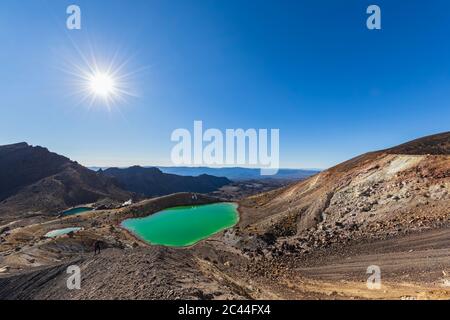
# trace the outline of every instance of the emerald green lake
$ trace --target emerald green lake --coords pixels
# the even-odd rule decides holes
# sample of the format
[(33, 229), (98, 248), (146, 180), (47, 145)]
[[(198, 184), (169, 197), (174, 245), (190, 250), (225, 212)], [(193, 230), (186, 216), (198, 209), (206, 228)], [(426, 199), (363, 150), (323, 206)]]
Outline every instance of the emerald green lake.
[(167, 209), (144, 218), (134, 219), (128, 219), (121, 223), (123, 227), (148, 243), (155, 245), (161, 245), (175, 247), (181, 247), (190, 246), (221, 231), (234, 226), (239, 220), (239, 215), (237, 209), (237, 204), (229, 203), (218, 203), (209, 205), (178, 207)]

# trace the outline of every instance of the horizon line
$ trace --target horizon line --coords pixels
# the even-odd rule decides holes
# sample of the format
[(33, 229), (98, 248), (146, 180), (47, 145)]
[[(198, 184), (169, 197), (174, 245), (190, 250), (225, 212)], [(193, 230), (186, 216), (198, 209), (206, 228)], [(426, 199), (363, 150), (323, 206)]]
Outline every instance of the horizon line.
[[(152, 168), (177, 168), (200, 169), (204, 168), (209, 169), (243, 169), (260, 170), (265, 168), (260, 167), (256, 167), (234, 166), (228, 166), (230, 167), (224, 166), (220, 167), (208, 166), (182, 166), (160, 165), (138, 165), (140, 164), (121, 166), (108, 166), (86, 165), (82, 165), (90, 169), (97, 168), (95, 169), (114, 168), (125, 169), (133, 167)], [(281, 167), (277, 170), (293, 170), (316, 171), (322, 171), (327, 169), (319, 168), (299, 168), (297, 167), (293, 168), (285, 167)]]

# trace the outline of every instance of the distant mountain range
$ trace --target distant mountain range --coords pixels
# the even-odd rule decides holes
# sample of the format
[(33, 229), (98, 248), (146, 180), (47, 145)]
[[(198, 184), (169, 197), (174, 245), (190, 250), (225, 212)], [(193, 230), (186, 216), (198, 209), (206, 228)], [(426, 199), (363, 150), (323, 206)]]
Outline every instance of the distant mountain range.
[(124, 169), (112, 168), (97, 171), (99, 174), (115, 178), (123, 189), (149, 197), (166, 195), (179, 192), (188, 192), (209, 193), (231, 183), (231, 181), (224, 177), (217, 177), (210, 175), (203, 174), (196, 177), (163, 173), (159, 168), (145, 168), (137, 166)]
[[(320, 172), (318, 169), (280, 169), (276, 175), (270, 176), (261, 176), (260, 169), (252, 168), (243, 168), (239, 167), (225, 168), (195, 167), (155, 167), (164, 173), (195, 177), (203, 175), (209, 175), (219, 177), (225, 177), (231, 180), (235, 181), (250, 180), (271, 179), (298, 180), (305, 179)], [(96, 171), (109, 169), (106, 167), (90, 167), (90, 169)], [(144, 167), (148, 169), (153, 167)]]
[(103, 201), (121, 203), (133, 197), (143, 195), (148, 197), (171, 194), (177, 192), (192, 192), (205, 193), (217, 190), (231, 181), (226, 178), (220, 178), (207, 175), (201, 175), (197, 177), (188, 177), (166, 174), (155, 168), (148, 168), (134, 167), (127, 169), (109, 169), (105, 171), (95, 172), (65, 157), (38, 146), (31, 146), (24, 142), (10, 145), (0, 146), (0, 219), (13, 218), (45, 214), (56, 214), (61, 211), (75, 206)]

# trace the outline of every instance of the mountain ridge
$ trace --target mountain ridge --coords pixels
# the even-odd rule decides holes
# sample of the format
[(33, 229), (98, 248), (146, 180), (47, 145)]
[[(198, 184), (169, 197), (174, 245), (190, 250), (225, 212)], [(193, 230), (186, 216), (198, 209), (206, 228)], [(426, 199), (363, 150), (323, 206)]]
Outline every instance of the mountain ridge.
[[(143, 196), (165, 195), (180, 192), (189, 192), (208, 193), (230, 183), (229, 179), (205, 175), (197, 177), (185, 177), (163, 173), (157, 168), (143, 168), (135, 166), (128, 170), (114, 169), (102, 170), (95, 172), (66, 157), (50, 151), (46, 148), (38, 146), (32, 146), (25, 142), (0, 146), (0, 217), (4, 219), (40, 215), (55, 215), (59, 212), (75, 206), (98, 203), (108, 203), (108, 206), (117, 206), (130, 199)], [(131, 173), (133, 182), (126, 178), (127, 173)]]
[[(450, 202), (450, 157), (449, 153), (450, 133), (444, 133), (421, 138), (387, 149), (366, 153), (346, 161), (305, 180), (285, 188), (248, 198), (248, 207), (258, 208), (259, 218), (255, 221), (249, 221), (247, 227), (263, 233), (268, 232), (283, 236), (292, 236), (316, 233), (318, 229), (331, 231), (328, 235), (354, 237), (356, 233), (371, 235), (377, 230), (388, 233), (412, 221), (409, 226), (419, 228), (435, 221), (439, 221), (449, 214)], [(318, 234), (327, 233), (321, 230)]]
[(449, 132), (445, 132), (431, 135), (416, 139), (399, 145), (395, 147), (379, 151), (384, 152), (396, 154), (421, 155), (450, 155), (450, 130)]
[[(0, 257), (5, 275), (0, 276), (0, 294), (3, 298), (132, 299), (203, 299), (207, 297), (211, 299), (378, 299), (431, 298), (448, 299), (450, 292), (448, 285), (450, 209), (450, 155), (444, 154), (429, 155), (425, 139), (416, 147), (407, 146), (410, 152), (423, 154), (399, 154), (403, 149), (394, 147), (394, 153), (384, 151), (370, 152), (349, 160), (305, 180), (283, 188), (238, 200), (240, 217), (239, 224), (189, 248), (170, 248), (148, 245), (121, 228), (121, 221), (131, 218), (139, 218), (175, 206), (211, 203), (219, 199), (201, 195), (196, 199), (189, 193), (147, 199), (125, 208), (93, 212), (88, 215), (72, 216), (14, 229), (0, 236), (0, 244), (8, 254)], [(75, 263), (89, 273), (81, 290), (69, 293), (65, 285), (67, 265)], [(383, 290), (370, 290), (366, 285), (368, 266), (379, 266), (383, 275)], [(80, 232), (43, 242), (39, 240), (49, 231), (65, 227), (70, 224), (84, 228)], [(92, 254), (94, 245), (100, 238), (108, 248), (96, 255)], [(189, 279), (179, 283), (172, 279)]]
[(182, 176), (164, 173), (156, 167), (146, 168), (138, 166), (134, 166), (126, 169), (114, 168), (109, 168), (98, 173), (115, 178), (124, 189), (133, 192), (147, 196), (160, 196), (180, 192), (189, 192), (208, 193), (216, 190), (223, 186), (230, 184), (230, 180), (224, 177), (219, 177), (208, 175), (201, 175), (197, 177), (187, 176)]
[(57, 154), (39, 146), (32, 146), (23, 142), (4, 146), (0, 146), (0, 183), (0, 216), (4, 218), (39, 214), (56, 214), (60, 211), (78, 205), (95, 202), (106, 199), (117, 201), (124, 201), (131, 198), (132, 194), (119, 188), (114, 179), (101, 176), (66, 157)]

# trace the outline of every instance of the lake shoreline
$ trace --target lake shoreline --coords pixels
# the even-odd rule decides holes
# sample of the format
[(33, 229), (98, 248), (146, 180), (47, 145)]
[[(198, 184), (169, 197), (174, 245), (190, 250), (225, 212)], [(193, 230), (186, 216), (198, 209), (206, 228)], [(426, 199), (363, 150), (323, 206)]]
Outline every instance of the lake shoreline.
[[(122, 230), (141, 242), (149, 246), (157, 246), (184, 249), (191, 248), (196, 245), (238, 225), (241, 219), (239, 208), (239, 204), (235, 202), (216, 202), (218, 203), (195, 205), (179, 206), (168, 208), (162, 210), (143, 217), (124, 219), (119, 225)], [(164, 220), (184, 218), (188, 215), (192, 215), (203, 215), (202, 221), (197, 221), (197, 228), (199, 222), (203, 227), (203, 222), (207, 228), (211, 220), (208, 220), (211, 211), (203, 212), (197, 212), (193, 213), (189, 210), (198, 209), (205, 210), (206, 207), (216, 206), (225, 205), (231, 206), (234, 214), (232, 222), (223, 227), (220, 227), (216, 230), (211, 230), (210, 234), (207, 230), (208, 235), (202, 233), (188, 240), (190, 242), (185, 245), (172, 243), (170, 244), (158, 243), (150, 239), (146, 239), (143, 233), (148, 232), (148, 230), (142, 231), (140, 235), (136, 229), (142, 227), (142, 223), (146, 223), (145, 228), (148, 228), (150, 221), (154, 221), (155, 217)], [(229, 207), (210, 208), (212, 210), (222, 210), (222, 213), (229, 215)], [(173, 221), (167, 221), (173, 228)], [(127, 223), (134, 223), (134, 225), (124, 225)], [(168, 232), (166, 232), (163, 237), (167, 237)], [(141, 222), (141, 227), (136, 224)], [(193, 223), (189, 220), (187, 223)], [(166, 217), (171, 214), (170, 218)], [(191, 233), (194, 229), (190, 229)], [(178, 212), (178, 210), (182, 211), (184, 212)]]

